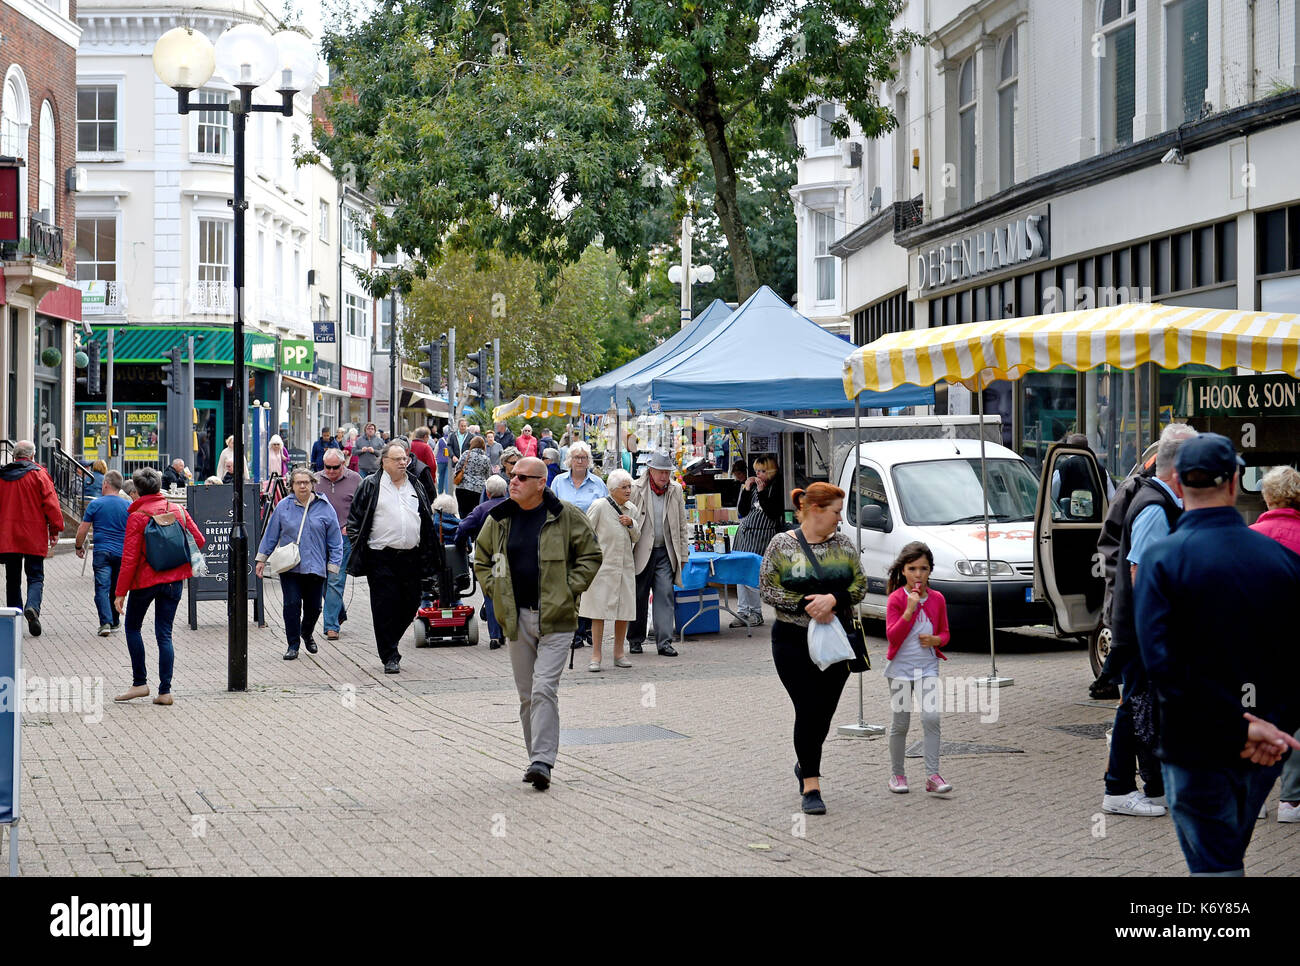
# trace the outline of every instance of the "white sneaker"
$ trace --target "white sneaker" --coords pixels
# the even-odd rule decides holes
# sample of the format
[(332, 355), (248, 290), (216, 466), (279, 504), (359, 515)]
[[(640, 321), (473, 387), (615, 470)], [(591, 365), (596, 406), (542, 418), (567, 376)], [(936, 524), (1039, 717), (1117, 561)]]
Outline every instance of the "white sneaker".
[(1284, 802), (1279, 802), (1277, 821), (1280, 823), (1300, 823), (1300, 804), (1295, 804)]
[(1140, 792), (1136, 790), (1126, 795), (1103, 795), (1103, 811), (1108, 813), (1150, 817), (1162, 816), (1166, 814), (1166, 808), (1147, 799)]
[(1154, 797), (1147, 797), (1146, 800), (1158, 806), (1167, 808), (1167, 801), (1165, 795)]

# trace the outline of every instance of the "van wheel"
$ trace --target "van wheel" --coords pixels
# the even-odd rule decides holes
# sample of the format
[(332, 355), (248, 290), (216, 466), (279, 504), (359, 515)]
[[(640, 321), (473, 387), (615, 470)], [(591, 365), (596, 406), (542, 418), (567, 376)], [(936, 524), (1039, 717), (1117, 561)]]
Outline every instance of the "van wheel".
[(1089, 661), (1095, 678), (1100, 676), (1102, 667), (1110, 651), (1111, 645), (1111, 633), (1109, 627), (1100, 626), (1087, 637)]

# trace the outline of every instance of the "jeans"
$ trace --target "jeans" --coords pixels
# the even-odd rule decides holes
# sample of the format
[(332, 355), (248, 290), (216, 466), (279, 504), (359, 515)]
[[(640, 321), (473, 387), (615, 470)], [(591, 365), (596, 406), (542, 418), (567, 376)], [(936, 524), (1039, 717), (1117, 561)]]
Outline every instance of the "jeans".
[(1160, 766), (1151, 749), (1135, 736), (1130, 701), (1131, 692), (1145, 683), (1145, 672), (1137, 647), (1126, 647), (1118, 656), (1112, 651), (1113, 665), (1118, 671), (1121, 683), (1121, 701), (1114, 720), (1107, 771), (1105, 777), (1105, 795), (1126, 795), (1135, 790), (1134, 760), (1144, 782), (1144, 793), (1147, 798), (1158, 798), (1165, 793)]
[(174, 652), (172, 638), (172, 625), (182, 594), (183, 581), (178, 581), (130, 591), (126, 602), (125, 621), (125, 634), (132, 666), (133, 686), (142, 686), (148, 683), (143, 638), (141, 631), (146, 611), (153, 603), (155, 618), (155, 633), (159, 654), (159, 695), (170, 693), (174, 661)]
[(296, 651), (303, 639), (310, 640), (321, 612), (322, 596), (326, 578), (320, 575), (309, 573), (286, 572), (280, 574), (283, 600), (283, 610), (288, 648)]
[(743, 585), (737, 585), (737, 594), (738, 600), (737, 613), (740, 617), (757, 621), (762, 619), (761, 599), (759, 588)]
[(339, 571), (328, 575), (324, 594), (324, 630), (338, 632), (342, 622), (348, 618), (343, 599), (347, 576), (347, 568), (351, 552), (350, 538), (344, 534), (342, 556)]
[(1221, 768), (1188, 768), (1164, 761), (1163, 772), (1169, 810), (1190, 872), (1194, 876), (1239, 876), (1244, 874), (1244, 857), (1260, 810), (1282, 768), (1281, 762), (1267, 768), (1236, 761)]
[[(1300, 802), (1300, 753), (1292, 751), (1285, 761), (1281, 775), (1280, 801), (1291, 803)], [(1300, 735), (1300, 731), (1297, 731), (1296, 735)], [(1300, 737), (1296, 737), (1299, 742)]]
[(493, 600), (485, 595), (484, 602), (489, 639), (499, 641), (503, 639), (503, 633), (500, 625), (495, 616)]
[(450, 487), (451, 476), (450, 469), (451, 465), (449, 461), (447, 462), (441, 462), (437, 464), (437, 489), (439, 494), (446, 494), (451, 492)]
[(675, 620), (674, 573), (666, 546), (652, 548), (650, 557), (642, 571), (636, 575), (636, 617), (629, 626), (627, 640), (629, 644), (643, 645), (646, 640), (650, 590), (654, 589), (654, 629), (657, 649), (671, 646)]
[(8, 553), (0, 555), (0, 560), (6, 568), (6, 596), (7, 606), (20, 609), (24, 608), (21, 584), (21, 577), (25, 569), (27, 580), (27, 591), (26, 606), (40, 613), (43, 593), (44, 561), (43, 556)]
[(112, 608), (113, 591), (116, 586), (121, 566), (121, 556), (111, 554), (106, 550), (94, 550), (92, 564), (94, 579), (96, 608), (100, 625), (118, 626), (119, 616)]

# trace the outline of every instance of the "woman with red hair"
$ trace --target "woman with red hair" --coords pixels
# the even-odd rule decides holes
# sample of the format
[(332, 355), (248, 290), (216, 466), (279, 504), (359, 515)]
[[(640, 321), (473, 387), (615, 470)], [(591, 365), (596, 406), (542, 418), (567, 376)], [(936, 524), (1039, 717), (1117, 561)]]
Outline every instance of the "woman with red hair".
[(797, 758), (795, 770), (803, 800), (801, 809), (808, 814), (825, 814), (826, 808), (820, 794), (820, 769), (822, 748), (849, 672), (848, 662), (839, 662), (822, 671), (809, 657), (808, 628), (813, 621), (825, 623), (838, 619), (845, 625), (866, 593), (866, 582), (854, 544), (836, 530), (844, 500), (844, 490), (818, 481), (805, 490), (796, 489), (790, 494), (800, 525), (793, 530), (774, 535), (767, 547), (760, 573), (761, 599), (774, 607), (777, 616), (772, 628), (772, 653), (777, 672), (795, 707), (794, 742)]

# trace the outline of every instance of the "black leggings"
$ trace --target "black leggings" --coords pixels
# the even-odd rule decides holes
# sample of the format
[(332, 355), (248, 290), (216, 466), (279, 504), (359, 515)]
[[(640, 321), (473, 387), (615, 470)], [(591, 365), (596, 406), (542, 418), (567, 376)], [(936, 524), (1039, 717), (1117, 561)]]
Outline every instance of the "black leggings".
[(808, 657), (807, 629), (786, 621), (778, 620), (772, 624), (772, 653), (777, 672), (794, 705), (795, 715), (793, 738), (797, 759), (804, 778), (820, 777), (822, 746), (826, 738), (844, 686), (849, 676), (848, 662), (839, 662), (822, 672)]

